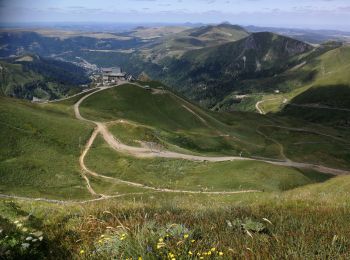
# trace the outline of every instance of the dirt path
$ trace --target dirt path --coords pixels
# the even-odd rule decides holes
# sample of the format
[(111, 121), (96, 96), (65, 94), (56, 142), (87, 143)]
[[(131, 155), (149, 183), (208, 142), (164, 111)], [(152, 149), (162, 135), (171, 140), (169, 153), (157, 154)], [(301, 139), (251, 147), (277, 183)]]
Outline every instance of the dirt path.
[(99, 89), (82, 97), (74, 106), (75, 115), (77, 119), (96, 124), (96, 126), (83, 151), (79, 159), (79, 163), (82, 170), (82, 175), (86, 182), (87, 188), (92, 195), (98, 195), (102, 197), (108, 197), (107, 195), (97, 194), (92, 188), (86, 174), (96, 177), (114, 181), (121, 183), (154, 191), (163, 192), (199, 194), (237, 194), (242, 193), (261, 192), (257, 190), (227, 191), (198, 191), (184, 190), (160, 188), (153, 187), (134, 182), (127, 181), (102, 175), (90, 170), (85, 164), (84, 160), (87, 154), (98, 134), (101, 134), (104, 139), (110, 147), (119, 152), (127, 153), (136, 157), (144, 158), (148, 157), (149, 158), (157, 157), (183, 159), (197, 161), (216, 161), (214, 162), (232, 160), (250, 160), (249, 158), (233, 157), (207, 157), (190, 155), (167, 151), (155, 151), (148, 148), (136, 147), (126, 145), (115, 139), (115, 138), (108, 130), (105, 124), (100, 122), (89, 120), (81, 116), (79, 108), (80, 104), (88, 97), (107, 88), (99, 88)]
[(0, 194), (0, 198), (9, 199), (16, 199), (21, 200), (30, 201), (34, 202), (35, 201), (51, 203), (58, 204), (83, 204), (104, 200), (115, 198), (130, 196), (141, 195), (146, 194), (145, 193), (138, 193), (129, 193), (112, 195), (108, 195), (106, 196), (93, 199), (77, 201), (73, 200), (61, 200), (42, 198), (36, 198), (20, 196), (10, 195), (4, 194)]
[(264, 110), (262, 108), (258, 107), (263, 103), (267, 101), (269, 101), (279, 99), (279, 97), (275, 98), (272, 98), (264, 100), (258, 101), (255, 106), (256, 110), (261, 114), (264, 115), (266, 114)]
[(207, 121), (200, 116), (188, 107), (184, 105), (182, 105), (185, 109), (195, 116), (203, 123), (208, 126), (208, 125)]
[[(136, 157), (145, 158), (153, 158), (155, 157), (168, 158), (189, 160), (196, 161), (205, 161), (216, 162), (240, 160), (249, 160), (260, 161), (272, 164), (290, 167), (313, 169), (321, 172), (336, 175), (344, 175), (349, 174), (349, 171), (339, 169), (335, 169), (323, 166), (305, 163), (300, 163), (291, 161), (287, 159), (287, 157), (285, 161), (277, 161), (273, 159), (257, 159), (234, 156), (224, 156), (218, 157), (204, 156), (200, 156), (185, 154), (163, 150), (156, 151), (145, 147), (135, 147), (126, 145), (115, 139), (115, 137), (110, 133), (108, 129), (104, 123), (94, 121), (83, 118), (80, 113), (79, 108), (80, 104), (87, 98), (92, 95), (107, 88), (100, 88), (96, 91), (88, 94), (80, 99), (74, 106), (75, 114), (78, 119), (90, 122), (96, 124), (96, 137), (99, 132), (104, 139), (109, 145), (112, 148), (117, 151), (129, 154)], [(81, 166), (86, 172), (87, 168), (84, 164), (84, 159), (80, 162), (83, 164)], [(134, 185), (143, 185), (140, 184), (125, 182)], [(86, 153), (88, 152), (89, 148), (87, 148)], [(281, 154), (284, 155), (283, 149)], [(185, 191), (176, 191), (179, 192), (187, 192)], [(99, 176), (97, 173), (95, 176)], [(160, 191), (162, 190), (156, 189)]]

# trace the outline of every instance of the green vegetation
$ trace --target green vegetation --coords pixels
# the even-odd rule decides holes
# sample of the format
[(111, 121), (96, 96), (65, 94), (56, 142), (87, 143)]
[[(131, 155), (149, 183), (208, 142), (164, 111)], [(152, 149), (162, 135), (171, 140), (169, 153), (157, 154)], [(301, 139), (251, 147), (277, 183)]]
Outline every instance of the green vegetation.
[(80, 171), (78, 161), (80, 150), (87, 140), (91, 131), (92, 127), (86, 124), (70, 118), (67, 115), (67, 111), (62, 110), (61, 107), (55, 108), (53, 104), (47, 105), (35, 105), (27, 102), (6, 98), (0, 98), (0, 132), (2, 137), (0, 143), (0, 176), (1, 174), (0, 187), (1, 193), (27, 196), (32, 197), (64, 198), (68, 199), (85, 198), (89, 196), (86, 189), (85, 184), (80, 176)]
[[(3, 244), (5, 236), (12, 239), (25, 228), (30, 232), (43, 231), (43, 240), (40, 252), (55, 258), (106, 259), (111, 257), (153, 259), (161, 258), (170, 253), (175, 255), (176, 259), (196, 259), (197, 252), (206, 259), (211, 258), (218, 259), (275, 258), (282, 259), (287, 258), (308, 259), (331, 257), (337, 259), (349, 258), (350, 242), (347, 235), (350, 231), (348, 219), (349, 212), (348, 190), (343, 183), (349, 183), (348, 177), (337, 177), (325, 183), (313, 185), (282, 193), (240, 194), (227, 196), (217, 195), (195, 195), (156, 193), (123, 197), (104, 202), (96, 202), (83, 205), (58, 205), (36, 202), (10, 202), (3, 199), (0, 203), (0, 210), (3, 218), (2, 225), (3, 231), (0, 235), (0, 240)], [(23, 255), (31, 256), (35, 251), (23, 250)], [(29, 248), (35, 248), (35, 243), (29, 242)], [(19, 235), (19, 245), (23, 243)], [(344, 189), (338, 189), (340, 183)], [(10, 234), (9, 227), (13, 230)]]
[(46, 100), (51, 99), (56, 99), (68, 95), (74, 94), (82, 90), (81, 84), (88, 84), (90, 81), (84, 69), (70, 63), (55, 60), (36, 56), (31, 56), (27, 55), (20, 58), (14, 59), (7, 59), (3, 61), (0, 61), (0, 94), (2, 95), (32, 100), (34, 97)]
[(81, 110), (83, 116), (100, 122), (102, 117), (106, 122), (123, 119), (129, 122), (116, 122), (109, 124), (110, 131), (124, 143), (134, 146), (146, 145), (155, 149), (164, 149), (187, 153), (215, 155), (236, 155), (282, 159), (290, 158), (298, 162), (312, 162), (318, 164), (347, 169), (350, 162), (347, 157), (348, 145), (350, 137), (345, 130), (336, 130), (295, 120), (279, 117), (265, 117), (251, 113), (219, 113), (203, 110), (169, 92), (143, 89), (134, 85), (124, 85), (116, 88), (107, 90), (96, 94), (88, 98), (82, 103)]
[(185, 190), (210, 191), (227, 191), (250, 190), (272, 191), (285, 190), (308, 184), (327, 180), (330, 176), (325, 175), (306, 170), (301, 170), (285, 167), (277, 166), (261, 162), (242, 161), (213, 163), (207, 162), (194, 162), (183, 160), (165, 159), (161, 158), (145, 159), (139, 159), (122, 154), (115, 151), (102, 142), (102, 139), (98, 139), (89, 153), (86, 160), (88, 168), (103, 175), (143, 184), (151, 187)]
[[(168, 143), (196, 152), (200, 152), (216, 154), (240, 154), (240, 152), (249, 153), (253, 152), (259, 154), (263, 153), (264, 148), (257, 145), (264, 144), (264, 139), (252, 130), (242, 129), (237, 122), (237, 127), (232, 127), (222, 123), (206, 112), (182, 99), (168, 92), (163, 92), (159, 93), (143, 89), (134, 85), (125, 85), (112, 89), (106, 90), (86, 99), (81, 106), (81, 111), (83, 116), (94, 120), (100, 120), (111, 121), (119, 119), (126, 119), (152, 128), (153, 140), (157, 139), (161, 142)], [(272, 148), (270, 152), (271, 156), (278, 156), (278, 151)], [(255, 138), (255, 143), (251, 142), (252, 138)], [(115, 132), (116, 125), (111, 129)], [(128, 140), (134, 140), (131, 135)], [(248, 131), (249, 136), (243, 131)], [(128, 135), (124, 130), (124, 134)]]

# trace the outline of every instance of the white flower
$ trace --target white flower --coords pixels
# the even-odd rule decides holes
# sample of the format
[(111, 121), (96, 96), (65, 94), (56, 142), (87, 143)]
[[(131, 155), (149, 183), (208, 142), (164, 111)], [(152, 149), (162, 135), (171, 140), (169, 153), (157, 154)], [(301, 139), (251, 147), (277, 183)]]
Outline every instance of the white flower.
[(23, 249), (26, 249), (30, 247), (30, 244), (28, 243), (22, 243), (21, 245)]

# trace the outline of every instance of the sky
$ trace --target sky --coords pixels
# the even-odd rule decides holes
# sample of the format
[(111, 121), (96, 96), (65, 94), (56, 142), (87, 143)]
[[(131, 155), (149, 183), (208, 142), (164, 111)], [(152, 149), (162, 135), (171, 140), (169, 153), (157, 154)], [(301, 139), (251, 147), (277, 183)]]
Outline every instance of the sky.
[(225, 21), (234, 24), (264, 26), (318, 29), (334, 29), (350, 31), (350, 0), (231, 0), (126, 0), (122, 1), (116, 0), (6, 0), (0, 0), (0, 24), (13, 23), (47, 23), (72, 22), (77, 23), (81, 22), (96, 23), (133, 23), (137, 24), (154, 23), (219, 23)]

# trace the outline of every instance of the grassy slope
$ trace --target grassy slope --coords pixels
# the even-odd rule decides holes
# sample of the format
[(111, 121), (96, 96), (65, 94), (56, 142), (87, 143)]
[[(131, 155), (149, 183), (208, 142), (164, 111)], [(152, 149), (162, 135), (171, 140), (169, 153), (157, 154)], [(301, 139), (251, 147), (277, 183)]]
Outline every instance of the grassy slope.
[(43, 77), (36, 73), (30, 71), (24, 72), (21, 64), (12, 64), (1, 61), (0, 60), (0, 65), (2, 68), (0, 72), (0, 93), (3, 95), (7, 95), (12, 93), (14, 87), (18, 85), (24, 85), (28, 83), (32, 82), (36, 80), (41, 80), (44, 78)]
[[(14, 226), (13, 221), (17, 220), (30, 230), (44, 230), (44, 241), (41, 245), (41, 253), (62, 258), (93, 259), (130, 257), (148, 259), (164, 258), (164, 254), (171, 252), (181, 259), (191, 259), (188, 254), (189, 250), (195, 254), (209, 251), (213, 246), (216, 250), (211, 259), (245, 259), (249, 258), (272, 259), (321, 259), (329, 257), (333, 259), (349, 259), (350, 241), (348, 237), (350, 226), (348, 220), (349, 211), (348, 189), (336, 189), (341, 183), (344, 188), (345, 177), (339, 177), (323, 184), (317, 184), (282, 193), (245, 194), (229, 196), (215, 196), (154, 193), (121, 198), (104, 202), (89, 203), (83, 206), (73, 205), (62, 206), (36, 202), (17, 202), (0, 201), (1, 222), (4, 230), (0, 237), (0, 241), (4, 241), (4, 235), (9, 234), (11, 238), (18, 236), (13, 242), (21, 243), (20, 233), (24, 238), (26, 233), (15, 227), (11, 234), (9, 228)], [(250, 231), (252, 237), (239, 228), (230, 228), (226, 221), (245, 220), (247, 218), (266, 227), (266, 232), (261, 233)], [(160, 238), (164, 239), (165, 247), (159, 250), (157, 244)], [(165, 230), (171, 225), (178, 228), (179, 232)], [(223, 251), (224, 257), (218, 257), (217, 251)], [(126, 239), (120, 240), (121, 233), (126, 233)], [(184, 239), (183, 234), (189, 234), (189, 239)], [(272, 224), (265, 222), (263, 218), (270, 220)], [(27, 217), (30, 211), (32, 218)], [(171, 235), (165, 239), (166, 233)], [(32, 255), (37, 251), (31, 250)]]
[(55, 99), (67, 95), (71, 95), (81, 91), (80, 83), (81, 84), (90, 82), (88, 78), (85, 74), (84, 70), (75, 65), (50, 59), (41, 58), (34, 56), (23, 56), (22, 59), (27, 59), (27, 61), (18, 61), (14, 60), (0, 61), (1, 70), (0, 71), (0, 94), (2, 95), (31, 100), (34, 96), (43, 99)]
[[(217, 113), (203, 110), (180, 98), (170, 94), (152, 94), (152, 91), (148, 91), (135, 86), (125, 85), (99, 93), (84, 101), (81, 108), (82, 114), (88, 118), (110, 121), (118, 119), (127, 119), (141, 125), (135, 126), (124, 124), (115, 124), (110, 126), (110, 130), (114, 133), (116, 137), (131, 145), (140, 146), (139, 141), (151, 142), (169, 149), (189, 153), (203, 153), (215, 155), (239, 155), (241, 151), (243, 156), (256, 156), (283, 159), (280, 148), (276, 141), (284, 145), (285, 154), (291, 159), (301, 162), (310, 162), (348, 169), (349, 161), (346, 153), (349, 141), (339, 141), (316, 134), (266, 127), (266, 125), (304, 128), (311, 131), (316, 130), (322, 133), (340, 137), (349, 140), (350, 136), (341, 131), (311, 124), (307, 124), (303, 121), (271, 118), (249, 113)], [(202, 118), (204, 122), (183, 107), (184, 104)], [(308, 138), (312, 138), (312, 142), (317, 144), (308, 144)], [(263, 135), (276, 140), (266, 139)]]
[[(291, 91), (288, 91), (282, 95), (290, 101), (300, 104), (309, 104), (311, 103), (341, 108), (350, 108), (349, 95), (350, 77), (348, 72), (350, 67), (350, 47), (345, 46), (327, 52), (320, 56), (310, 60), (307, 64), (296, 70), (292, 70), (287, 72), (281, 76), (286, 78), (283, 82), (284, 85), (292, 85)], [(273, 100), (264, 102), (263, 107), (267, 112), (272, 111), (277, 111), (284, 107), (282, 105), (283, 98), (279, 98), (280, 103)], [(312, 75), (311, 79), (305, 82), (298, 76), (307, 74)], [(264, 98), (269, 100), (271, 96)], [(326, 110), (320, 110), (322, 114)], [(279, 85), (276, 85), (276, 89), (278, 89)], [(280, 95), (275, 95), (275, 97), (280, 97)], [(299, 114), (305, 113), (307, 111), (304, 111)], [(313, 111), (311, 107), (309, 111)], [(337, 111), (331, 111), (335, 113)]]
[[(118, 119), (127, 119), (141, 124), (150, 126), (157, 129), (153, 134), (166, 142), (197, 152), (210, 153), (238, 154), (242, 151), (245, 153), (254, 153), (258, 154), (264, 152), (264, 148), (256, 145), (264, 145), (264, 140), (259, 135), (248, 129), (249, 135), (248, 137), (243, 130), (238, 127), (231, 127), (224, 124), (197, 107), (171, 94), (152, 94), (152, 92), (130, 85), (125, 85), (120, 87), (99, 93), (88, 99), (82, 104), (81, 109), (83, 116), (91, 119), (112, 121)], [(187, 110), (184, 105), (199, 114), (206, 122), (204, 122), (192, 113)], [(271, 147), (271, 156), (278, 156), (278, 152), (275, 148)], [(230, 137), (223, 135), (232, 135)]]
[(102, 139), (98, 139), (93, 148), (89, 153), (86, 161), (89, 168), (103, 175), (119, 178), (125, 180), (137, 182), (150, 186), (162, 188), (191, 190), (212, 191), (230, 191), (255, 189), (269, 191), (274, 191), (290, 189), (299, 186), (327, 180), (329, 176), (309, 171), (303, 171), (285, 167), (281, 167), (259, 162), (248, 162), (244, 161), (213, 163), (201, 163), (182, 160), (164, 159), (159, 158), (149, 159), (138, 159), (121, 154), (114, 151), (105, 144)]
[(92, 127), (68, 117), (67, 114), (71, 111), (52, 104), (48, 105), (36, 105), (26, 102), (13, 99), (1, 98), (0, 106), (1, 130), (0, 168), (1, 178), (0, 185), (1, 193), (38, 197), (42, 196), (53, 198), (66, 198), (68, 199), (89, 197), (84, 183), (80, 176), (80, 171), (78, 163), (78, 159), (80, 152), (80, 147), (85, 144)]
[[(131, 195), (113, 200), (79, 205), (58, 205), (36, 202), (0, 200), (0, 222), (3, 230), (0, 234), (1, 249), (10, 244), (13, 254), (19, 258), (42, 259), (44, 255), (59, 258), (95, 259), (137, 257), (141, 256), (146, 259), (164, 258), (164, 253), (173, 252), (181, 259), (188, 259), (188, 251), (202, 254), (213, 248), (224, 253), (223, 258), (245, 259), (250, 258), (294, 258), (303, 259), (326, 258), (349, 258), (350, 241), (347, 236), (350, 231), (349, 218), (349, 176), (336, 177), (319, 184), (312, 184), (284, 192), (277, 191), (326, 179), (319, 175), (303, 174), (296, 170), (270, 166), (262, 163), (247, 164), (243, 162), (237, 162), (201, 165), (196, 163), (161, 159), (138, 160), (111, 151), (100, 139), (94, 145), (87, 158), (88, 166), (104, 174), (166, 187), (171, 180), (173, 187), (199, 189), (198, 184), (222, 189), (237, 188), (263, 188), (266, 192), (254, 194), (240, 194), (227, 196), (171, 194), (148, 192), (142, 195)], [(6, 187), (7, 191), (29, 196), (37, 196), (76, 198), (86, 196), (85, 188), (79, 177), (79, 171), (70, 171), (70, 161), (75, 163), (79, 153), (77, 139), (80, 134), (87, 136), (90, 128), (72, 119), (72, 108), (63, 104), (49, 104), (41, 106), (1, 98), (1, 122), (8, 122), (10, 129), (1, 125), (2, 135), (11, 136), (8, 140), (1, 139), (1, 147), (11, 147), (11, 157), (7, 150), (1, 149), (1, 168), (10, 161), (2, 158), (14, 158), (17, 152), (13, 143), (26, 142), (19, 147), (32, 164), (34, 159), (41, 164), (41, 170), (49, 169), (39, 180), (42, 186), (35, 188), (42, 193), (33, 193), (33, 189), (18, 188), (22, 183), (19, 179), (15, 180), (17, 188), (6, 182), (10, 179), (5, 171), (5, 184), (1, 188)], [(232, 128), (238, 133), (250, 130), (244, 128), (242, 120), (251, 128), (260, 116), (241, 113), (220, 115), (221, 124), (211, 117), (219, 114), (202, 112), (197, 108), (192, 108), (211, 123), (219, 124), (223, 128)], [(91, 178), (91, 182), (96, 191), (111, 194), (137, 192), (141, 189)], [(247, 218), (266, 227), (268, 231), (260, 233), (251, 231), (253, 238), (239, 228), (229, 228), (227, 220), (233, 222)], [(21, 250), (21, 245), (31, 231), (44, 231), (44, 240), (26, 251)], [(170, 224), (180, 229), (179, 234), (166, 239), (166, 246), (158, 251), (157, 246), (158, 239), (163, 237)], [(115, 119), (109, 114), (111, 109), (92, 111), (92, 107), (83, 111), (90, 116), (97, 116), (100, 112), (106, 120)], [(27, 172), (16, 167), (21, 164), (23, 159), (17, 156), (11, 167), (17, 172), (39, 176), (36, 171)], [(51, 166), (64, 172), (64, 188), (61, 179), (50, 174), (49, 161)], [(67, 182), (81, 187), (79, 197), (70, 189), (65, 189)], [(177, 126), (176, 121), (169, 125), (156, 125), (167, 128)], [(120, 240), (121, 232), (128, 234), (126, 240)], [(117, 238), (109, 242), (100, 236)], [(15, 220), (19, 221), (24, 227), (16, 227)], [(272, 226), (262, 219), (269, 218)], [(189, 233), (188, 241), (182, 236)], [(109, 102), (105, 95), (100, 99)], [(157, 120), (153, 117), (142, 120)], [(194, 127), (192, 121), (187, 127)], [(267, 123), (271, 120), (259, 119)], [(60, 153), (63, 146), (65, 153)], [(299, 125), (293, 121), (294, 127)]]

